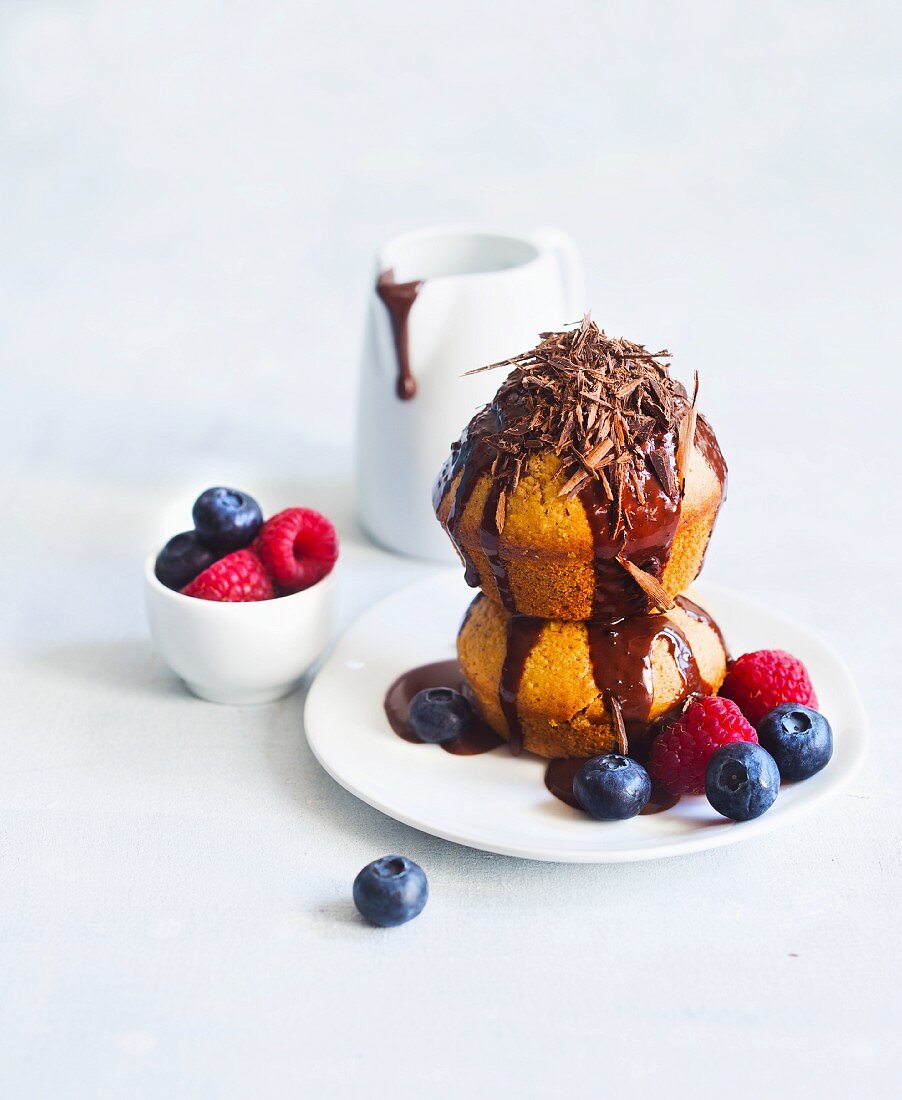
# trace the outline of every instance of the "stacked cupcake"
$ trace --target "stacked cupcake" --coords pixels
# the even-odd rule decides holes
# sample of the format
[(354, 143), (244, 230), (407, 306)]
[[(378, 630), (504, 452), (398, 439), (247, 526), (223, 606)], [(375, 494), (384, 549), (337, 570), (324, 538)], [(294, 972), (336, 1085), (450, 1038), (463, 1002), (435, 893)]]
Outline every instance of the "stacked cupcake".
[(700, 570), (725, 490), (726, 468), (712, 429), (696, 408), (696, 400), (668, 372), (666, 351), (651, 353), (639, 344), (607, 337), (587, 316), (577, 329), (545, 335), (538, 347), (504, 364), (514, 367), (491, 403), (475, 415), (453, 448), (434, 488), (435, 511), (464, 563), (468, 584), (480, 588), (457, 635), (460, 665), (483, 716), (516, 754), (526, 750), (549, 758), (590, 756), (614, 751), (642, 759), (657, 728), (680, 713), (690, 697), (716, 693), (726, 673), (727, 656), (719, 629), (707, 613), (683, 594)]

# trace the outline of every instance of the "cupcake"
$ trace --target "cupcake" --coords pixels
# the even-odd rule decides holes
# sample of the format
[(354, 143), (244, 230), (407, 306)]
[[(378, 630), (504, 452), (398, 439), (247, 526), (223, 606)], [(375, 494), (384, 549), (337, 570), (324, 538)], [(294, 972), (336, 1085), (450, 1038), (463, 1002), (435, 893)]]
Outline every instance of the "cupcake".
[(479, 595), (471, 606), (458, 635), (458, 658), (473, 700), (487, 723), (508, 742), (514, 755), (524, 750), (549, 758), (590, 756), (615, 751), (644, 759), (654, 733), (668, 720), (678, 715), (689, 698), (717, 691), (726, 674), (727, 654), (720, 631), (708, 613), (683, 595), (668, 612), (636, 616), (614, 624), (548, 620), (508, 613), (496, 602)]
[(668, 371), (669, 352), (649, 352), (641, 345), (609, 337), (587, 317), (576, 330), (545, 334), (538, 347), (505, 363), (513, 368), (491, 403), (476, 414), (453, 447), (434, 487), (435, 511), (465, 565), (467, 581), (509, 613), (555, 620), (609, 622), (673, 608), (675, 599), (698, 575), (726, 488), (726, 467), (711, 426), (696, 409), (697, 381), (692, 399)]

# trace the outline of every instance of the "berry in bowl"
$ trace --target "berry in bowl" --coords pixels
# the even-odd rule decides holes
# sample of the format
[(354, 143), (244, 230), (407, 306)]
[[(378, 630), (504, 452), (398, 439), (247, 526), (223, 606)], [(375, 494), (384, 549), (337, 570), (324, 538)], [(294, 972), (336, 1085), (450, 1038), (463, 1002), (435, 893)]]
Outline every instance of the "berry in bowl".
[(333, 525), (322, 515), (307, 508), (288, 508), (265, 520), (257, 502), (245, 492), (218, 486), (201, 493), (193, 507), (194, 529), (176, 535), (146, 561), (145, 597), (152, 636), (163, 659), (196, 696), (215, 702), (242, 705), (270, 702), (289, 694), (330, 644), (335, 619), (337, 593), (333, 569), (338, 556), (338, 541)]

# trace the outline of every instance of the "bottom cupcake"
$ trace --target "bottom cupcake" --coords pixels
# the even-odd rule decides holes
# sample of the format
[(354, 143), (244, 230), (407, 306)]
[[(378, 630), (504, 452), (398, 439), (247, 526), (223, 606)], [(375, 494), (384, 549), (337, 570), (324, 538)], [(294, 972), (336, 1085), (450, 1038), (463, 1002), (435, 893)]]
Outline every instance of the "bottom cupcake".
[(726, 675), (727, 653), (718, 627), (704, 610), (685, 597), (677, 597), (677, 607), (666, 613), (630, 617), (612, 625), (549, 620), (509, 614), (487, 597), (476, 596), (458, 633), (458, 652), (461, 668), (484, 719), (510, 743), (511, 752), (529, 751), (548, 758), (586, 756), (615, 751), (643, 759), (658, 725), (679, 713), (689, 695), (715, 693)]

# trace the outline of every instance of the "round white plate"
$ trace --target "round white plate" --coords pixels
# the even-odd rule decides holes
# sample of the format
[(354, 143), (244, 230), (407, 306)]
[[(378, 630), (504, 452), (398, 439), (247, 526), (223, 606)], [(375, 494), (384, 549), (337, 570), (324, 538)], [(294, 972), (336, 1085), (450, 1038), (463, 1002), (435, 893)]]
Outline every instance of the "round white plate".
[(622, 862), (666, 857), (742, 841), (787, 824), (838, 790), (849, 779), (867, 753), (867, 717), (852, 679), (840, 656), (804, 628), (725, 589), (700, 585), (695, 594), (717, 619), (735, 654), (758, 648), (784, 648), (800, 657), (808, 668), (834, 732), (835, 750), (829, 766), (810, 780), (784, 787), (770, 811), (754, 821), (736, 824), (719, 817), (702, 796), (683, 798), (672, 810), (615, 823), (596, 822), (552, 796), (543, 785), (545, 762), (529, 754), (513, 759), (504, 745), (487, 754), (467, 757), (449, 755), (437, 746), (411, 744), (394, 735), (382, 710), (386, 690), (397, 677), (413, 667), (455, 656), (455, 636), (464, 611), (473, 594), (456, 571), (447, 571), (395, 593), (366, 612), (341, 639), (311, 686), (305, 709), (305, 728), (310, 747), (326, 771), (351, 793), (391, 817), (430, 834), (479, 849), (530, 859), (582, 863)]

